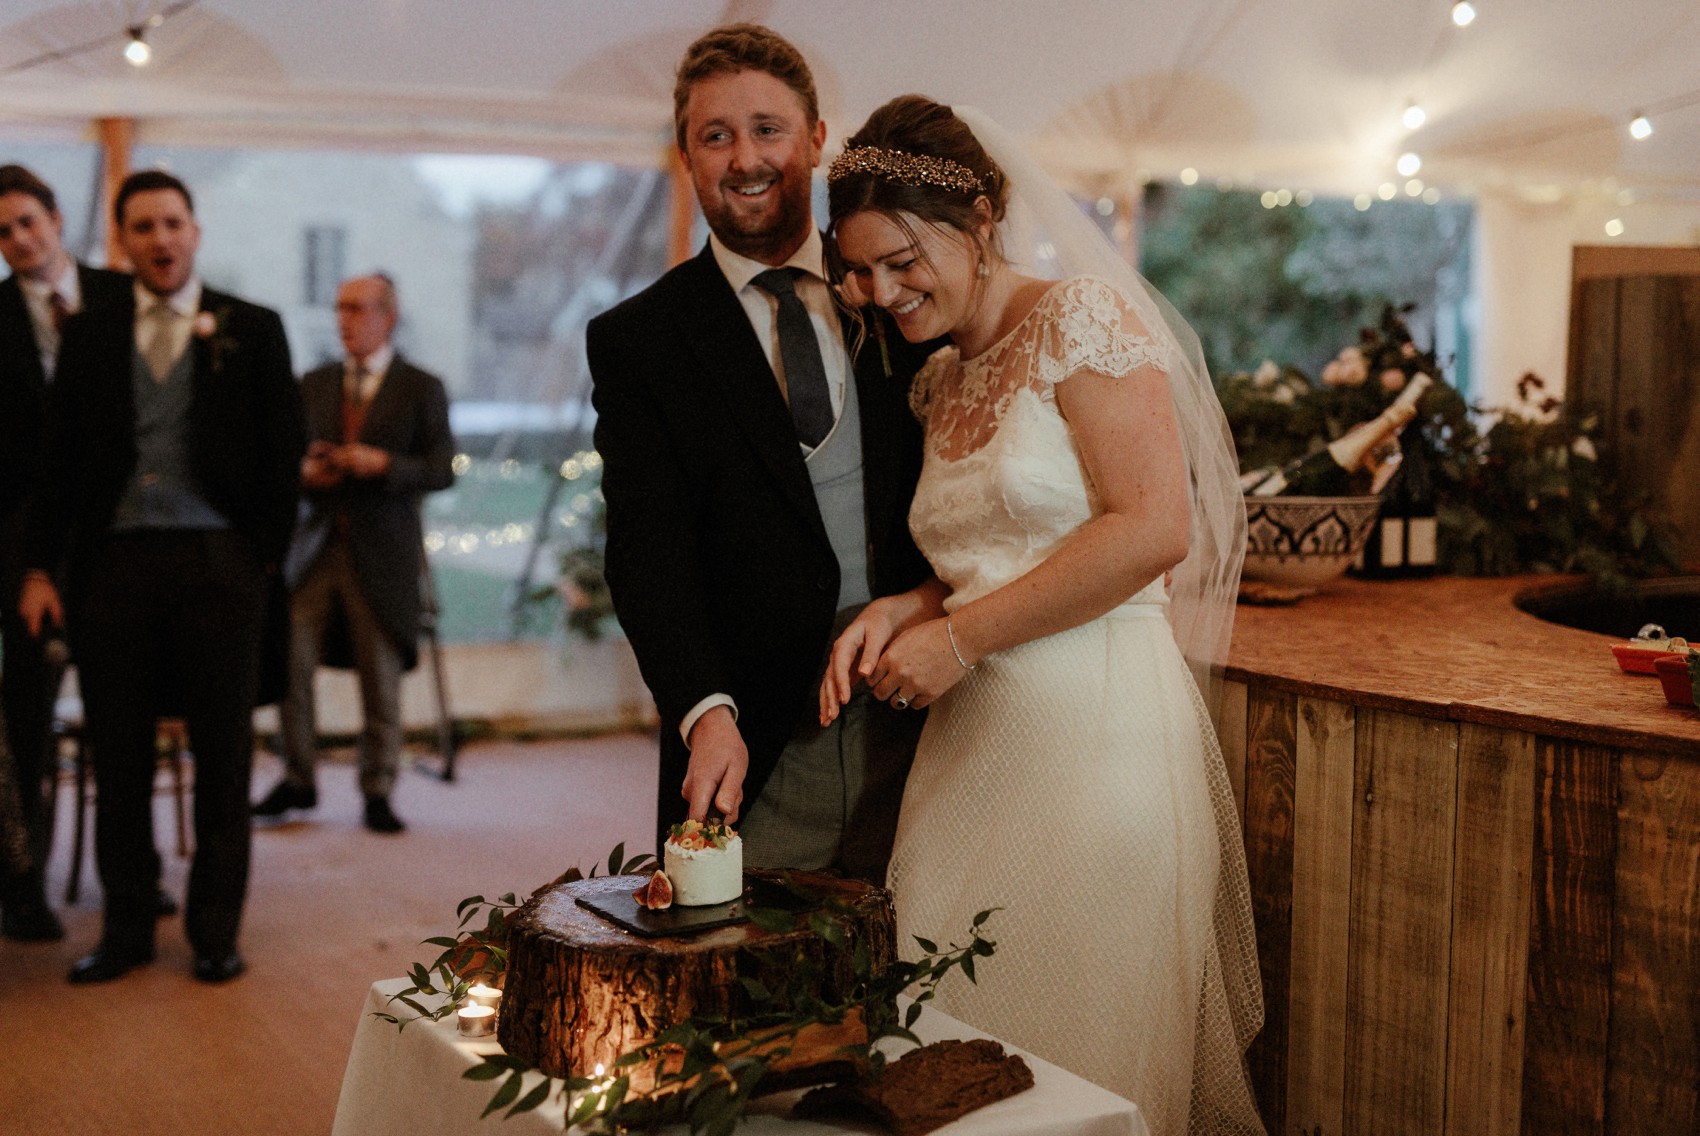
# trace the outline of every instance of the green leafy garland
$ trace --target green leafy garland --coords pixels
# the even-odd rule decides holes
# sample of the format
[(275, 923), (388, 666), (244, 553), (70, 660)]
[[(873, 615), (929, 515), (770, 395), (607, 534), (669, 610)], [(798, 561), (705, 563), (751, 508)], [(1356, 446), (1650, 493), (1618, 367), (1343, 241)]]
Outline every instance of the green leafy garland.
[[(566, 1094), (568, 1124), (607, 1134), (686, 1122), (694, 1135), (729, 1136), (775, 1063), (791, 1053), (798, 1036), (808, 1027), (837, 1025), (859, 1012), (867, 1030), (867, 1042), (840, 1050), (850, 1066), (876, 1078), (886, 1063), (878, 1043), (889, 1037), (920, 1043), (912, 1028), (946, 975), (955, 969), (976, 982), (975, 960), (995, 953), (995, 941), (984, 937), (981, 930), (998, 907), (976, 914), (966, 943), (945, 947), (916, 936), (923, 957), (913, 962), (896, 962), (875, 974), (866, 940), (858, 940), (851, 951), (855, 978), (847, 999), (827, 1002), (818, 995), (821, 975), (816, 967), (788, 957), (770, 969), (784, 980), (777, 990), (752, 977), (739, 978), (752, 1010), (740, 1018), (697, 1015), (660, 1033), (652, 1042), (621, 1055), (603, 1076), (546, 1077), (526, 1091), (526, 1075), (537, 1071), (524, 1060), (505, 1054), (486, 1055), (462, 1076), (473, 1081), (501, 1081), (481, 1116), (505, 1110), (505, 1118), (537, 1109), (558, 1092)], [(492, 901), (478, 895), (460, 901), (458, 935), (424, 940), (443, 951), (430, 965), (416, 963), (407, 976), (413, 984), (391, 997), (415, 1012), (413, 1019), (376, 1011), (374, 1016), (402, 1028), (420, 1018), (439, 1021), (454, 1013), (468, 996), (472, 977), (492, 977), (506, 968), (509, 914), (520, 906), (509, 892)], [(786, 888), (805, 911), (776, 907), (749, 907), (749, 919), (763, 929), (780, 935), (805, 925), (831, 946), (845, 947), (851, 906), (791, 883)], [(626, 861), (622, 842), (608, 855), (606, 875), (634, 875), (654, 870), (655, 858), (646, 854)], [(643, 1065), (657, 1068), (653, 1089), (634, 1093), (629, 1071)], [(913, 987), (918, 991), (899, 1022), (895, 999)], [(575, 865), (556, 884), (587, 878)], [(420, 1000), (424, 996), (444, 997), (434, 1009)], [(487, 909), (483, 926), (467, 929)]]

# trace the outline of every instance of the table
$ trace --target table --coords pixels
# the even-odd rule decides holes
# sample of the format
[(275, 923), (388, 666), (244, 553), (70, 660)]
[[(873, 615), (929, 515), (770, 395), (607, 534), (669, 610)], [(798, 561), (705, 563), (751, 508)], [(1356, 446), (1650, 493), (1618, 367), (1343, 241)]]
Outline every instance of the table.
[[(376, 982), (369, 991), (348, 1060), (332, 1136), (538, 1136), (563, 1132), (564, 1104), (556, 1097), (534, 1112), (503, 1121), (499, 1112), (480, 1122), (479, 1117), (499, 1082), (469, 1082), (460, 1076), (484, 1055), (501, 1052), (495, 1042), (462, 1040), (453, 1022), (415, 1021), (403, 1030), (371, 1016), (375, 1011), (396, 1012), (389, 997), (410, 984), (404, 978)], [(1036, 1077), (1033, 1089), (980, 1109), (937, 1131), (940, 1136), (1149, 1136), (1149, 1130), (1136, 1105), (1029, 1054), (1022, 1053)], [(788, 1119), (784, 1114), (799, 1093), (780, 1093), (757, 1101), (738, 1130), (741, 1136), (824, 1136), (881, 1131), (869, 1125)], [(928, 1006), (914, 1030), (925, 1041), (988, 1036)], [(527, 1090), (542, 1075), (527, 1074)]]

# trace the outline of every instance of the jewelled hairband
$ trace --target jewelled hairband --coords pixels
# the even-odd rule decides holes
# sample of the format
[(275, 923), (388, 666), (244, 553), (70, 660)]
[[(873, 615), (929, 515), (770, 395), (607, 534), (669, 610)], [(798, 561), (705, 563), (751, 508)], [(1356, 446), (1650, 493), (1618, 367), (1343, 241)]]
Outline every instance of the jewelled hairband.
[(831, 164), (826, 175), (829, 184), (851, 175), (861, 173), (884, 177), (909, 185), (930, 185), (961, 192), (983, 192), (981, 182), (968, 168), (950, 159), (873, 147), (858, 147), (842, 152)]

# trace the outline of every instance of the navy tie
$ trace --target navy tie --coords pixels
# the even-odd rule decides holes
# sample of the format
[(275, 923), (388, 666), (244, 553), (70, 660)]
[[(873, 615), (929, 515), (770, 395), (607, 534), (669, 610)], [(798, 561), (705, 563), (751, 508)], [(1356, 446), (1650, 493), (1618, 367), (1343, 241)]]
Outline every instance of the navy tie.
[(753, 278), (753, 284), (777, 298), (777, 325), (780, 350), (792, 418), (799, 441), (812, 449), (819, 446), (833, 427), (833, 415), (827, 381), (818, 341), (807, 309), (795, 290), (795, 278), (803, 270), (788, 268), (766, 270)]

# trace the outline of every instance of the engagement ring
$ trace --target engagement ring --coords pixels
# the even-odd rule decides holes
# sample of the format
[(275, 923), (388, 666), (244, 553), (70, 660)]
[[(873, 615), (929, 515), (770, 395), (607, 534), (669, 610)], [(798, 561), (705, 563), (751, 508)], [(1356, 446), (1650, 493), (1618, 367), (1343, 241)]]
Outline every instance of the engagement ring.
[(910, 703), (909, 699), (899, 694), (892, 700), (892, 705), (899, 710), (907, 709)]

